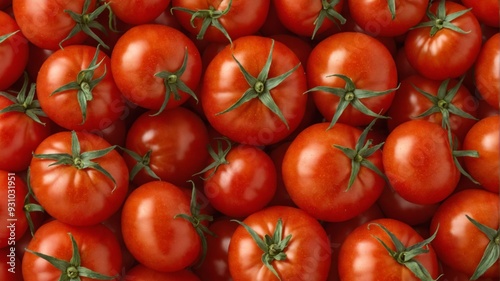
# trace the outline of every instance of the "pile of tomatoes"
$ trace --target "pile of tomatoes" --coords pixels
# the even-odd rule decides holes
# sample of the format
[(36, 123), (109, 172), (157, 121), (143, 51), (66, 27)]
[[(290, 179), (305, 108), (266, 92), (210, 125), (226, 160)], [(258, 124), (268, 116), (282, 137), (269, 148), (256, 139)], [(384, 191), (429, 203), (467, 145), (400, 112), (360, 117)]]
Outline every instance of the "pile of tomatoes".
[(24, 281), (81, 280), (167, 281), (282, 280), (330, 281), (335, 280), (499, 280), (500, 274), (499, 182), (500, 178), (500, 58), (499, 3), (494, 0), (312, 0), (188, 0), (63, 0), (0, 0), (0, 280)]

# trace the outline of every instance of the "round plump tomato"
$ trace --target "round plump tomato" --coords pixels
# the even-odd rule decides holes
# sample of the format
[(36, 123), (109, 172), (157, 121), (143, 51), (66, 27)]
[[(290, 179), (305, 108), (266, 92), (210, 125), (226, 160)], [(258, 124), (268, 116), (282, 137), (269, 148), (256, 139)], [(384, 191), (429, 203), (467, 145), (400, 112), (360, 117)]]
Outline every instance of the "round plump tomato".
[[(58, 280), (72, 280), (70, 279), (93, 280), (85, 277), (90, 273), (99, 275), (108, 278), (105, 280), (119, 280), (118, 276), (121, 272), (122, 266), (122, 260), (120, 247), (114, 233), (105, 226), (100, 224), (83, 227), (71, 226), (56, 220), (53, 220), (44, 224), (38, 229), (27, 247), (27, 251), (23, 257), (22, 263), (23, 277), (25, 281)], [(56, 266), (39, 255), (42, 254), (57, 259)]]
[[(480, 276), (499, 279), (500, 265), (497, 255), (494, 254), (499, 252), (493, 248), (498, 247), (499, 227), (499, 198), (498, 194), (480, 189), (467, 189), (453, 195), (444, 201), (437, 210), (431, 222), (430, 231), (433, 232), (438, 228), (437, 235), (432, 244), (441, 262), (458, 271), (465, 273), (472, 280)], [(479, 227), (479, 225), (488, 229), (487, 232), (482, 231)], [(482, 266), (479, 266), (481, 260)], [(492, 263), (487, 263), (487, 260)]]
[(207, 119), (212, 126), (223, 135), (236, 142), (253, 145), (266, 145), (276, 143), (282, 140), (292, 133), (299, 125), (305, 113), (307, 98), (303, 93), (307, 90), (306, 77), (297, 55), (284, 44), (266, 37), (256, 36), (245, 36), (233, 41), (232, 47), (229, 45), (217, 54), (208, 66), (205, 73), (201, 95), (201, 103)]
[[(385, 184), (384, 178), (372, 169), (373, 165), (380, 173), (382, 169), (382, 154), (380, 150), (371, 151), (375, 148), (361, 140), (362, 130), (342, 123), (337, 123), (330, 130), (327, 122), (312, 125), (302, 131), (292, 142), (286, 152), (282, 164), (282, 171), (284, 184), (291, 198), (296, 205), (318, 219), (333, 222), (351, 219), (364, 211), (374, 204), (381, 193)], [(348, 152), (344, 152), (347, 148)]]
[(174, 272), (160, 272), (147, 267), (141, 264), (138, 264), (128, 271), (124, 277), (123, 281), (176, 281), (182, 280), (183, 281), (200, 281), (200, 278), (190, 271), (186, 269), (184, 269)]
[(348, 0), (349, 10), (351, 16), (357, 24), (368, 33), (377, 36), (383, 36), (392, 37), (401, 35), (405, 33), (412, 27), (419, 23), (424, 16), (428, 6), (428, 0), (399, 1), (391, 0), (380, 0), (372, 1), (368, 0), (358, 1)]
[(37, 80), (37, 95), (42, 108), (49, 118), (60, 126), (69, 130), (103, 130), (109, 126), (122, 115), (125, 109), (124, 100), (114, 81), (111, 71), (111, 65), (110, 58), (103, 52), (96, 47), (81, 45), (72, 45), (56, 51), (45, 60), (38, 73)]
[(209, 138), (206, 126), (202, 120), (194, 113), (182, 107), (162, 111), (159, 115), (152, 116), (155, 111), (148, 111), (140, 115), (132, 124), (127, 133), (125, 148), (133, 153), (124, 153), (124, 158), (130, 170), (132, 181), (138, 185), (157, 179), (167, 181), (179, 186), (186, 186), (189, 179), (204, 168), (209, 155), (207, 149)]
[(117, 41), (111, 55), (111, 68), (114, 79), (118, 87), (124, 96), (132, 102), (142, 107), (160, 112), (166, 109), (174, 108), (187, 101), (190, 96), (196, 98), (193, 91), (198, 85), (201, 75), (201, 61), (200, 54), (194, 43), (185, 34), (174, 28), (159, 24), (141, 24), (133, 27), (126, 31)]
[(123, 22), (135, 25), (150, 23), (163, 13), (169, 6), (171, 1), (169, 0), (152, 0), (144, 1), (126, 0), (116, 1), (106, 0), (112, 10), (114, 15)]
[(383, 158), (383, 165), (390, 184), (399, 195), (406, 200), (418, 204), (432, 204), (440, 202), (450, 195), (456, 187), (460, 178), (460, 173), (455, 165), (450, 144), (448, 140), (448, 136), (447, 131), (437, 124), (423, 120), (410, 120), (399, 125), (388, 135), (384, 145)]
[(500, 186), (500, 116), (496, 115), (479, 120), (469, 131), (465, 137), (463, 145), (463, 150), (476, 150), (479, 154), (479, 158), (468, 157), (464, 158), (465, 167), (471, 176), (476, 180), (486, 189), (492, 192), (498, 193)]
[(235, 231), (230, 241), (228, 253), (229, 269), (234, 281), (260, 280), (265, 281), (278, 280), (291, 280), (296, 279), (312, 281), (326, 280), (330, 266), (331, 254), (327, 235), (319, 222), (300, 209), (282, 206), (275, 206), (259, 211), (247, 217)]
[(29, 53), (28, 42), (24, 36), (20, 31), (19, 27), (15, 19), (5, 12), (0, 10), (0, 90), (6, 90), (20, 78), (28, 62)]
[(182, 26), (190, 33), (196, 35), (197, 39), (204, 39), (211, 42), (226, 42), (245, 36), (255, 34), (264, 23), (267, 16), (270, 4), (270, 0), (255, 0), (251, 1), (239, 0), (172, 0), (172, 4), (174, 15)]
[(480, 22), (492, 27), (500, 27), (500, 14), (496, 12), (500, 10), (500, 5), (498, 1), (494, 0), (485, 0), (481, 1), (467, 0), (461, 0), (461, 3), (468, 8), (472, 8), (471, 12), (475, 15)]
[(16, 241), (21, 238), (28, 228), (28, 225), (24, 211), (24, 200), (28, 191), (25, 183), (21, 177), (15, 173), (2, 170), (0, 170), (0, 182), (2, 183), (0, 187), (0, 196), (4, 203), (0, 210), (0, 219), (1, 223), (0, 236), (0, 248), (6, 247), (14, 252), (16, 247)]
[(497, 33), (485, 42), (480, 52), (474, 67), (474, 81), (481, 97), (494, 108), (500, 109), (500, 51), (498, 47), (500, 43), (500, 33)]
[[(429, 8), (429, 12), (432, 17), (427, 16), (422, 19), (422, 25), (409, 31), (406, 35), (404, 42), (404, 46), (408, 60), (410, 63), (421, 75), (431, 79), (442, 80), (449, 78), (456, 78), (464, 74), (473, 65), (480, 50), (482, 42), (482, 33), (480, 25), (475, 16), (462, 5), (451, 1), (439, 0), (432, 3)], [(459, 29), (457, 30), (452, 29), (450, 25)], [(427, 21), (430, 25), (424, 25)], [(455, 13), (465, 13), (461, 15)]]
[[(427, 280), (436, 280), (439, 275), (438, 259), (428, 240), (424, 240), (422, 236), (410, 226), (404, 223), (393, 219), (383, 218), (370, 221), (358, 227), (347, 236), (340, 249), (339, 258), (339, 272), (340, 280), (412, 280), (416, 281)], [(426, 244), (413, 248), (411, 247), (423, 242)], [(428, 272), (422, 275), (421, 268)], [(389, 235), (388, 230), (394, 237), (394, 239)], [(420, 266), (415, 263), (419, 262)]]
[(174, 272), (186, 268), (195, 262), (201, 251), (201, 240), (191, 222), (179, 217), (175, 218), (176, 215), (183, 214), (191, 215), (190, 202), (188, 198), (180, 188), (170, 183), (163, 181), (152, 181), (137, 187), (127, 198), (123, 206), (121, 222), (123, 238), (126, 246), (138, 262), (152, 269), (163, 272)]
[(338, 121), (349, 125), (358, 126), (368, 125), (375, 117), (385, 113), (389, 108), (394, 97), (394, 91), (397, 86), (397, 72), (394, 59), (386, 47), (377, 40), (370, 36), (359, 32), (341, 32), (328, 37), (317, 44), (310, 54), (306, 71), (309, 87), (315, 103), (324, 118), (333, 123)]
[(88, 133), (63, 131), (53, 134), (40, 143), (34, 152), (34, 156), (30, 164), (30, 181), (33, 192), (38, 201), (51, 216), (63, 222), (73, 225), (92, 225), (103, 221), (117, 211), (125, 199), (128, 192), (128, 170), (125, 162), (122, 157), (107, 141), (96, 135)]

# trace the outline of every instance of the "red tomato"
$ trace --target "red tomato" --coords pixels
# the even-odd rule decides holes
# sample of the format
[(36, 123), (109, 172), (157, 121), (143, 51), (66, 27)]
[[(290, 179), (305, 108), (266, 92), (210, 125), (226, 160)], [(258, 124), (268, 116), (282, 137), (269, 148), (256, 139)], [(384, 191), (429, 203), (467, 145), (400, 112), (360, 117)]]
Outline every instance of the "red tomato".
[[(371, 36), (357, 32), (341, 32), (326, 38), (317, 45), (310, 54), (306, 71), (309, 87), (315, 87), (310, 89), (315, 103), (324, 118), (333, 123), (337, 121), (354, 126), (361, 126), (368, 125), (375, 117), (385, 113), (389, 108), (394, 97), (394, 91), (397, 86), (397, 72), (395, 63), (392, 56), (385, 46)], [(331, 75), (344, 75), (344, 78)]]
[(50, 136), (40, 143), (34, 152), (34, 156), (30, 165), (30, 181), (33, 192), (38, 201), (49, 214), (60, 221), (73, 225), (92, 225), (103, 221), (117, 211), (125, 199), (128, 192), (128, 169), (122, 157), (107, 141), (96, 135), (83, 132), (72, 132), (64, 131)]
[(128, 30), (118, 39), (111, 55), (111, 68), (113, 76), (119, 89), (126, 98), (139, 106), (159, 112), (168, 109), (176, 107), (185, 102), (191, 96), (195, 98), (193, 91), (198, 85), (201, 75), (201, 59), (200, 54), (194, 43), (186, 35), (174, 28), (158, 24), (145, 24), (136, 26)]
[(264, 208), (271, 200), (275, 194), (277, 183), (277, 172), (273, 162), (269, 155), (257, 147), (248, 145), (238, 145), (217, 153), (217, 154), (224, 153), (220, 157), (214, 158), (212, 165), (217, 165), (203, 173), (204, 183), (204, 192), (213, 207), (225, 215), (232, 217), (245, 217)]
[[(439, 227), (436, 237), (432, 244), (440, 260), (448, 266), (456, 270), (464, 273), (471, 278), (481, 276), (487, 278), (493, 278), (497, 280), (500, 276), (500, 263), (497, 256), (493, 261), (491, 265), (484, 268), (486, 272), (476, 272), (478, 266), (486, 251), (486, 247), (498, 247), (495, 240), (498, 236), (499, 226), (499, 194), (479, 189), (468, 189), (455, 194), (444, 201), (436, 212), (431, 222), (430, 231), (433, 232)], [(469, 218), (491, 229), (495, 237), (490, 238), (477, 227)], [(490, 256), (494, 253), (490, 251)]]
[(480, 22), (490, 26), (499, 28), (500, 24), (500, 15), (497, 11), (500, 9), (500, 5), (498, 1), (494, 0), (485, 0), (481, 1), (469, 0), (461, 0), (462, 4), (468, 8), (472, 8), (471, 12), (475, 15)]
[(423, 120), (412, 120), (401, 124), (394, 129), (388, 136), (384, 145), (383, 158), (383, 165), (390, 184), (401, 197), (410, 202), (418, 204), (432, 204), (440, 202), (450, 195), (456, 187), (460, 178), (460, 173), (455, 165), (450, 144), (448, 140), (448, 136), (447, 131), (437, 124)]
[(8, 89), (12, 85), (20, 78), (28, 62), (29, 53), (28, 42), (21, 32), (17, 23), (10, 15), (0, 10), (0, 91)]
[(162, 181), (152, 181), (137, 187), (127, 198), (123, 207), (121, 220), (123, 239), (130, 252), (138, 262), (154, 270), (164, 272), (173, 272), (181, 270), (193, 264), (201, 253), (201, 240), (191, 222), (182, 218), (173, 218), (177, 215), (182, 214), (191, 215), (190, 202), (188, 198), (180, 188), (170, 183)]
[[(437, 257), (428, 240), (425, 246), (423, 244), (415, 249), (411, 249), (412, 246), (425, 240), (411, 226), (396, 220), (384, 218), (373, 220), (358, 227), (348, 235), (341, 247), (339, 255), (339, 275), (341, 280), (384, 280), (388, 281), (411, 280), (417, 281), (424, 280), (436, 280), (439, 275), (439, 269)], [(426, 279), (422, 275), (417, 277), (407, 266), (411, 266), (415, 270), (417, 260), (428, 273)], [(392, 233), (400, 242), (396, 245), (393, 240), (382, 227), (382, 226)], [(429, 251), (416, 255), (414, 258), (410, 253), (420, 251), (423, 248)], [(390, 253), (384, 246), (385, 244), (394, 253)]]
[(496, 109), (500, 109), (500, 50), (498, 47), (500, 43), (500, 33), (497, 33), (485, 42), (481, 50), (474, 67), (474, 81), (481, 97), (489, 104)]
[(94, 47), (81, 45), (72, 45), (55, 52), (47, 58), (40, 68), (37, 78), (37, 94), (42, 108), (49, 118), (59, 125), (69, 130), (102, 130), (109, 126), (123, 114), (125, 107), (124, 100), (114, 81), (111, 71), (111, 65), (110, 58), (103, 52)]
[(9, 247), (0, 248), (0, 280), (19, 281), (23, 281), (22, 272), (21, 261)]
[(206, 126), (196, 114), (182, 107), (162, 111), (159, 115), (152, 116), (154, 111), (145, 112), (137, 118), (128, 130), (125, 147), (136, 154), (134, 158), (128, 153), (124, 153), (124, 158), (130, 170), (132, 181), (138, 185), (154, 180), (149, 169), (160, 179), (170, 182), (178, 186), (186, 186), (188, 181), (195, 173), (200, 171), (205, 167), (208, 156), (207, 145), (210, 143)]
[(476, 150), (479, 154), (479, 158), (469, 157), (464, 158), (465, 166), (466, 169), (472, 177), (476, 180), (486, 189), (497, 194), (499, 192), (500, 184), (500, 153), (499, 149), (500, 145), (500, 116), (497, 115), (484, 118), (477, 122), (469, 131), (464, 139), (463, 148), (465, 150)]
[[(118, 276), (121, 272), (122, 260), (120, 246), (113, 232), (103, 225), (98, 224), (96, 225), (83, 227), (71, 226), (55, 220), (43, 224), (37, 231), (27, 247), (28, 252), (24, 255), (22, 262), (22, 268), (24, 281), (61, 280), (79, 279), (83, 281), (87, 281), (94, 280), (83, 276), (81, 267), (86, 268), (96, 273), (113, 278), (108, 280), (119, 280)], [(48, 261), (34, 254), (33, 252), (39, 253), (53, 257), (65, 263), (65, 268), (59, 269)], [(75, 251), (78, 251), (80, 258), (75, 260)], [(77, 245), (73, 249), (72, 241), (72, 237)]]
[[(421, 23), (430, 22), (430, 26), (423, 25), (409, 31), (406, 36), (404, 43), (406, 54), (409, 62), (421, 75), (434, 80), (443, 80), (449, 78), (456, 78), (464, 74), (474, 63), (480, 50), (482, 42), (482, 34), (480, 25), (475, 16), (462, 5), (451, 1), (439, 0), (432, 3), (429, 9), (431, 17), (424, 17)], [(453, 25), (463, 31), (456, 31), (446, 26)], [(460, 16), (454, 13), (462, 13), (466, 13)]]
[(303, 118), (306, 107), (307, 97), (303, 94), (307, 89), (305, 73), (296, 55), (284, 44), (266, 37), (254, 36), (245, 36), (234, 41), (232, 46), (228, 46), (216, 55), (207, 68), (204, 77), (201, 101), (204, 112), (209, 122), (215, 129), (235, 142), (253, 145), (266, 145), (276, 143), (290, 135), (298, 126)]
[(401, 35), (405, 33), (412, 27), (419, 23), (424, 16), (428, 6), (428, 0), (417, 0), (395, 1), (378, 0), (374, 1), (368, 0), (359, 1), (348, 0), (350, 15), (361, 28), (370, 34), (377, 36), (384, 36), (393, 37)]
[(163, 13), (169, 6), (171, 1), (169, 0), (150, 0), (146, 1), (126, 0), (116, 1), (106, 0), (113, 12), (116, 17), (124, 22), (135, 25), (150, 23)]
[[(354, 127), (340, 123), (335, 124), (331, 129), (327, 130), (329, 124), (325, 122), (315, 124), (305, 129), (293, 140), (285, 154), (282, 165), (282, 171), (284, 184), (294, 203), (317, 219), (334, 222), (343, 221), (353, 218), (369, 208), (377, 199), (381, 193), (385, 184), (384, 178), (366, 166), (368, 161), (381, 171), (382, 169), (382, 152), (378, 149), (370, 155), (366, 154), (366, 149), (360, 149), (365, 143), (358, 144), (362, 131)], [(350, 153), (345, 153), (340, 147), (351, 149)], [(352, 159), (348, 154), (358, 155), (357, 160)], [(352, 169), (356, 165), (359, 171)], [(321, 198), (321, 204), (318, 204), (318, 198)]]
[[(198, 39), (204, 39), (210, 42), (227, 42), (238, 38), (244, 36), (255, 34), (265, 22), (269, 10), (270, 0), (255, 0), (251, 1), (239, 0), (172, 0), (173, 13), (179, 22), (189, 33), (196, 34)], [(208, 25), (204, 31), (205, 25)]]
[(16, 241), (21, 238), (28, 228), (28, 225), (24, 211), (24, 200), (27, 194), (28, 190), (25, 183), (20, 176), (12, 172), (8, 172), (4, 170), (0, 170), (0, 182), (2, 183), (0, 186), (0, 196), (4, 203), (0, 209), (0, 219), (1, 223), (0, 234), (0, 248), (8, 248), (11, 252), (16, 250)]
[(141, 264), (138, 264), (128, 271), (124, 277), (123, 281), (176, 281), (182, 280), (183, 281), (199, 281), (202, 280), (193, 273), (187, 269), (183, 269), (175, 272), (160, 272), (149, 268)]
[[(268, 281), (277, 279), (286, 280), (291, 280), (295, 279), (313, 281), (326, 280), (330, 266), (331, 254), (327, 235), (319, 222), (300, 209), (282, 206), (274, 206), (252, 214), (243, 221), (247, 227), (240, 225), (235, 231), (231, 239), (228, 252), (229, 264), (229, 269), (234, 281), (245, 281), (255, 280)], [(264, 265), (264, 261), (268, 262), (269, 266)], [(263, 242), (264, 236), (268, 237)]]

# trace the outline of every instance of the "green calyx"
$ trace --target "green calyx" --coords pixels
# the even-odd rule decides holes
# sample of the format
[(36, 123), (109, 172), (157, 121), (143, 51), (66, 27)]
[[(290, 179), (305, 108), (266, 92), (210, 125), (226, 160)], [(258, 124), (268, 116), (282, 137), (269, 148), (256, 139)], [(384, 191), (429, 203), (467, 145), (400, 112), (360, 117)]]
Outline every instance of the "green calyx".
[(356, 109), (366, 115), (377, 118), (389, 118), (374, 112), (364, 105), (361, 101), (362, 99), (367, 98), (380, 96), (396, 91), (399, 87), (399, 85), (395, 88), (382, 91), (375, 91), (359, 89), (356, 88), (354, 83), (351, 78), (341, 74), (334, 74), (326, 77), (332, 77), (332, 76), (340, 78), (346, 82), (345, 88), (337, 88), (325, 86), (318, 86), (308, 90), (305, 93), (316, 91), (320, 91), (337, 96), (340, 100), (330, 124), (327, 130), (333, 127), (349, 104), (351, 105)]
[(176, 10), (188, 13), (192, 15), (190, 21), (192, 27), (196, 28), (194, 22), (196, 18), (202, 19), (202, 25), (199, 32), (196, 37), (199, 41), (203, 39), (208, 27), (212, 26), (219, 30), (229, 41), (232, 46), (232, 40), (230, 36), (224, 27), (218, 20), (225, 15), (230, 11), (232, 4), (232, 0), (230, 0), (227, 7), (223, 10), (217, 10), (216, 7), (210, 6), (209, 9), (198, 10), (196, 11), (192, 10), (182, 7), (172, 7), (170, 11)]
[(166, 91), (165, 92), (165, 96), (162, 104), (160, 108), (156, 113), (150, 116), (155, 116), (161, 113), (166, 107), (173, 93), (175, 100), (180, 100), (181, 98), (179, 91), (180, 90), (188, 94), (198, 102), (198, 99), (196, 95), (180, 78), (186, 70), (188, 57), (188, 52), (186, 46), (182, 65), (178, 70), (174, 72), (164, 71), (159, 72), (154, 75), (156, 77), (162, 78), (163, 80)]
[(48, 117), (41, 108), (38, 100), (34, 100), (36, 84), (31, 82), (29, 91), (27, 92), (29, 80), (27, 75), (28, 74), (24, 73), (24, 80), (23, 85), (20, 91), (15, 96), (6, 92), (0, 91), (0, 95), (14, 103), (0, 110), (0, 114), (11, 112), (17, 112), (24, 113), (33, 120), (42, 125), (46, 125), (38, 117)]
[(200, 258), (195, 266), (196, 267), (201, 265), (204, 261), (206, 256), (207, 250), (207, 240), (205, 234), (216, 236), (216, 234), (203, 224), (204, 220), (209, 222), (213, 221), (213, 217), (209, 215), (201, 214), (201, 208), (197, 201), (197, 190), (193, 181), (189, 181), (192, 183), (192, 189), (190, 205), (190, 210), (191, 214), (178, 214), (174, 216), (174, 219), (180, 218), (184, 219), (188, 221), (192, 224), (200, 238), (202, 245), (202, 252)]
[(452, 13), (447, 15), (446, 10), (445, 3), (446, 5), (446, 0), (440, 0), (437, 10), (436, 14), (434, 14), (428, 9), (426, 13), (427, 16), (430, 20), (426, 22), (423, 22), (410, 29), (426, 27), (430, 27), (430, 36), (432, 37), (439, 31), (443, 29), (449, 29), (462, 34), (466, 34), (471, 31), (465, 31), (452, 23), (452, 21), (456, 19), (465, 14), (471, 10), (471, 8)]
[(407, 247), (391, 232), (387, 228), (381, 224), (375, 223), (368, 224), (368, 229), (373, 225), (380, 227), (389, 237), (396, 249), (395, 251), (385, 243), (380, 237), (372, 236), (382, 244), (382, 245), (388, 252), (398, 263), (403, 265), (409, 269), (414, 275), (422, 281), (434, 281), (439, 279), (439, 277), (434, 280), (428, 271), (419, 261), (415, 259), (416, 256), (430, 252), (428, 246), (432, 241), (436, 237), (438, 229), (437, 228), (432, 236), (418, 243), (411, 246)]
[(368, 158), (383, 146), (384, 143), (380, 143), (376, 145), (372, 145), (372, 139), (367, 140), (367, 135), (375, 123), (377, 119), (374, 119), (364, 130), (358, 139), (354, 149), (338, 145), (333, 145), (333, 147), (341, 150), (351, 161), (351, 172), (348, 184), (346, 191), (350, 189), (358, 175), (360, 170), (361, 166), (365, 167), (373, 171), (382, 178), (387, 181), (385, 174), (375, 165), (366, 158)]
[(104, 70), (103, 74), (99, 77), (94, 79), (95, 70), (99, 68), (104, 60), (104, 58), (97, 62), (98, 56), (100, 52), (99, 50), (99, 46), (97, 46), (95, 54), (89, 65), (87, 69), (82, 70), (77, 74), (76, 81), (71, 82), (60, 87), (50, 94), (50, 96), (71, 90), (77, 90), (77, 98), (81, 113), (82, 113), (82, 120), (81, 125), (85, 123), (87, 116), (87, 110), (88, 102), (93, 101), (93, 96), (92, 92), (96, 85), (98, 85), (106, 75), (107, 72), (106, 65), (104, 65)]
[(240, 221), (236, 220), (232, 220), (242, 225), (263, 252), (261, 259), (264, 265), (281, 281), (281, 278), (275, 269), (272, 264), (273, 261), (282, 261), (286, 260), (287, 256), (285, 252), (286, 248), (291, 240), (292, 236), (291, 234), (287, 235), (283, 240), (283, 230), (282, 219), (278, 219), (274, 232), (272, 236), (266, 234), (263, 238), (258, 235), (254, 230), (244, 223)]
[(345, 24), (346, 20), (342, 15), (335, 10), (335, 5), (339, 4), (340, 0), (322, 0), (322, 8), (319, 13), (318, 16), (313, 23), (315, 27), (313, 31), (313, 33), (311, 39), (315, 39), (314, 38), (317, 32), (322, 25), (325, 19), (328, 19), (338, 25), (337, 20), (341, 24)]
[(132, 181), (139, 172), (143, 169), (145, 170), (148, 175), (157, 180), (161, 180), (159, 176), (157, 176), (151, 168), (150, 166), (150, 162), (152, 151), (151, 149), (142, 156), (141, 156), (137, 153), (136, 152), (126, 148), (122, 147), (119, 148), (121, 149), (136, 161), (136, 163), (130, 171), (129, 180)]
[(37, 200), (32, 190), (31, 184), (30, 181), (30, 169), (28, 166), (27, 174), (27, 178), (26, 182), (28, 191), (24, 199), (24, 205), (23, 209), (27, 220), (31, 236), (33, 236), (35, 231), (35, 228), (31, 215), (32, 212), (45, 212), (45, 210), (41, 205), (34, 203), (32, 203), (32, 199), (33, 199)]
[(20, 30), (16, 30), (16, 31), (0, 36), (0, 44), (7, 40), (9, 38), (13, 36), (19, 32), (20, 32)]
[(85, 277), (90, 279), (99, 280), (113, 280), (119, 277), (117, 276), (109, 276), (98, 273), (92, 270), (85, 267), (81, 266), (81, 259), (77, 244), (72, 234), (68, 232), (72, 245), (72, 256), (69, 262), (65, 260), (60, 259), (38, 252), (33, 251), (29, 249), (24, 249), (29, 253), (33, 254), (47, 261), (62, 272), (58, 280), (61, 281), (81, 281), (81, 277)]
[(276, 77), (268, 78), (271, 65), (274, 46), (274, 40), (272, 40), (271, 49), (264, 66), (256, 78), (247, 72), (238, 60), (233, 56), (233, 57), (245, 79), (250, 87), (244, 92), (240, 99), (228, 108), (220, 112), (216, 113), (216, 115), (223, 114), (233, 110), (245, 103), (256, 98), (271, 111), (280, 118), (280, 119), (286, 126), (289, 129), (288, 123), (280, 109), (273, 98), (270, 91), (278, 86), (296, 70), (300, 65), (300, 63), (288, 71)]
[(470, 278), (470, 280), (476, 280), (482, 276), (485, 272), (499, 260), (500, 256), (500, 228), (496, 230), (489, 227), (480, 223), (467, 215), (466, 214), (467, 219), (479, 229), (483, 234), (487, 236), (490, 241), (486, 247), (482, 257), (473, 274)]
[[(101, 13), (107, 8), (109, 12), (110, 21), (109, 21), (111, 30), (115, 30), (111, 24), (112, 22), (112, 15), (111, 8), (109, 8), (109, 3), (107, 2), (99, 6), (91, 13), (87, 13), (90, 7), (91, 0), (85, 0), (81, 15), (75, 12), (70, 10), (63, 10), (77, 23), (70, 32), (67, 37), (62, 40), (59, 44), (60, 48), (63, 49), (62, 44), (80, 32), (83, 32), (95, 40), (106, 49), (110, 49), (109, 48), (98, 35), (94, 33), (93, 28), (97, 29), (105, 34), (107, 33), (106, 29), (98, 22), (96, 20)], [(103, 3), (100, 0), (99, 3)]]
[(114, 145), (107, 148), (98, 150), (92, 151), (81, 152), (80, 143), (77, 136), (76, 132), (72, 130), (71, 135), (71, 155), (66, 153), (40, 154), (33, 154), (35, 158), (52, 160), (56, 161), (48, 166), (67, 165), (72, 166), (80, 170), (89, 169), (93, 169), (101, 173), (111, 180), (114, 184), (113, 192), (116, 187), (116, 182), (112, 175), (99, 164), (93, 161), (91, 161), (104, 156), (114, 150), (116, 146)]
[(391, 14), (391, 19), (394, 20), (396, 16), (396, 5), (395, 0), (387, 0), (388, 4), (388, 8)]
[(458, 161), (458, 157), (471, 157), (476, 158), (480, 157), (478, 151), (474, 150), (458, 150), (458, 143), (459, 142), (454, 139), (452, 134), (451, 131), (448, 131), (448, 137), (452, 153), (453, 160), (455, 165), (461, 174), (465, 176), (471, 181), (474, 183), (479, 185), (480, 183), (473, 178), (462, 166), (459, 160)]
[[(219, 166), (224, 165), (229, 163), (226, 159), (226, 157), (231, 149), (232, 147), (231, 141), (227, 138), (224, 137), (220, 139), (217, 139), (217, 153), (210, 144), (207, 147), (209, 154), (212, 158), (214, 161), (206, 167), (201, 171), (193, 175), (198, 175), (203, 174), (210, 170), (212, 170), (211, 174), (206, 178), (201, 179), (205, 180), (209, 178), (215, 174)], [(226, 141), (227, 145), (226, 149), (223, 149), (222, 145), (222, 141)]]

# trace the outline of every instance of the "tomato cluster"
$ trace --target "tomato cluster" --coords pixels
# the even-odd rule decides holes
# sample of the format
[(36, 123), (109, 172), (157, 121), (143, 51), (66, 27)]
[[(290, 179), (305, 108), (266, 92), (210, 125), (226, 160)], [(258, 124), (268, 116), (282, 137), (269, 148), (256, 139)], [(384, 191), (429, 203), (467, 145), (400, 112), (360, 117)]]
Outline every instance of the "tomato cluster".
[(293, 0), (140, 0), (0, 0), (0, 280), (24, 281), (85, 280), (167, 281), (284, 280), (330, 281), (337, 280), (498, 280), (500, 276), (500, 227), (499, 220), (500, 164), (500, 25), (498, 1), (492, 0)]

